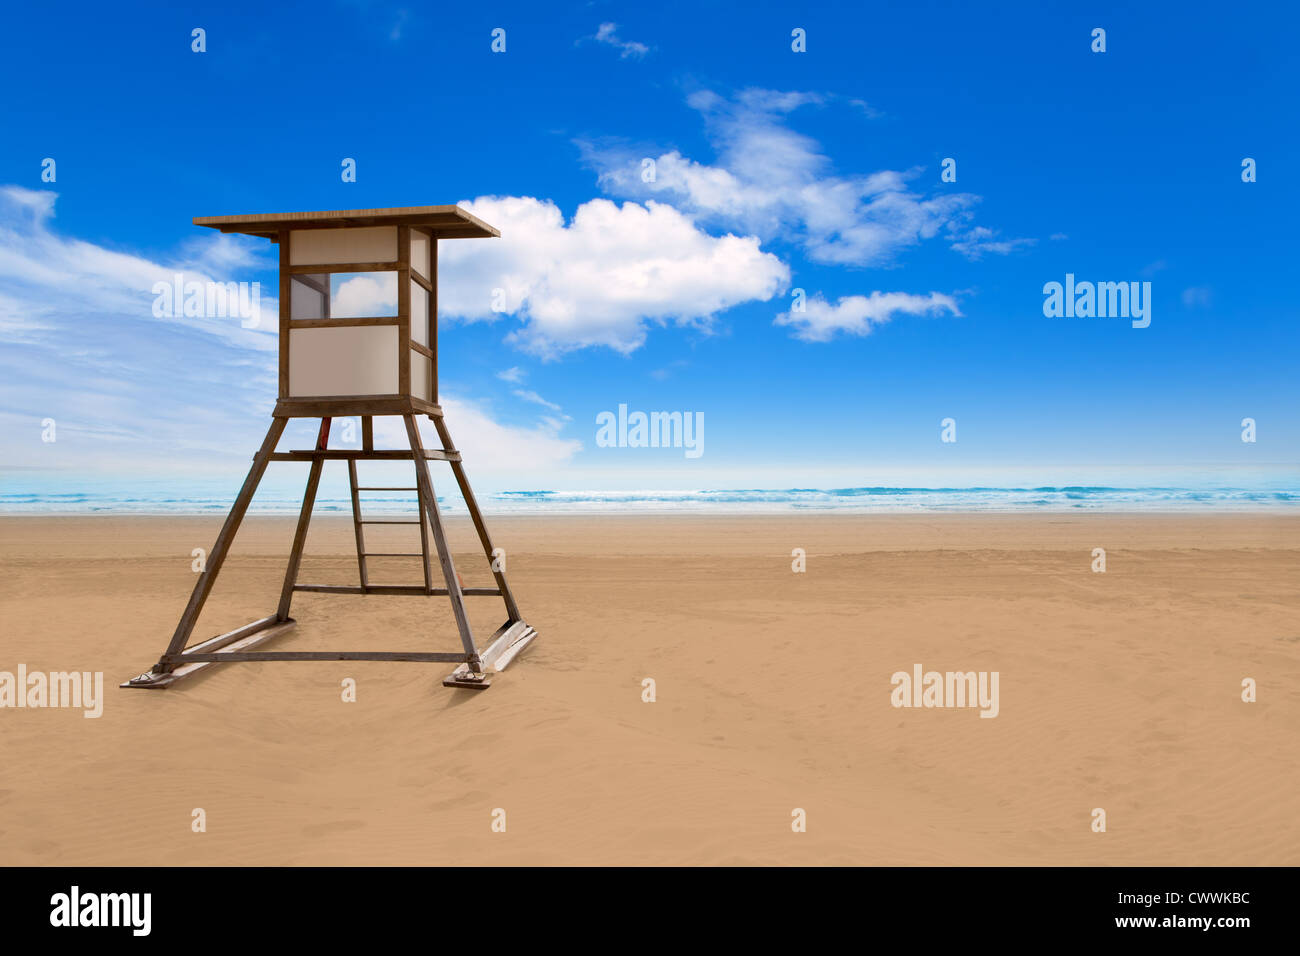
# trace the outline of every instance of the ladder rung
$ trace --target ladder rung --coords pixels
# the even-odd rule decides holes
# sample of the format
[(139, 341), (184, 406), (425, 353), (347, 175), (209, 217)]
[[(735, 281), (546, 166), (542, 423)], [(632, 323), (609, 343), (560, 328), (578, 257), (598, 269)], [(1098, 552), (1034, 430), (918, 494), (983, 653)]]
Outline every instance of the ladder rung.
[(382, 556), (386, 557), (399, 556), (418, 556), (423, 557), (423, 552), (405, 552), (395, 553), (373, 552), (363, 552), (363, 557)]
[(376, 486), (358, 486), (356, 490), (361, 491), (419, 491), (418, 487), (398, 487)]
[(390, 520), (362, 519), (357, 523), (364, 524), (387, 524), (398, 525), (402, 524), (411, 525), (417, 525), (423, 523), (418, 520)]

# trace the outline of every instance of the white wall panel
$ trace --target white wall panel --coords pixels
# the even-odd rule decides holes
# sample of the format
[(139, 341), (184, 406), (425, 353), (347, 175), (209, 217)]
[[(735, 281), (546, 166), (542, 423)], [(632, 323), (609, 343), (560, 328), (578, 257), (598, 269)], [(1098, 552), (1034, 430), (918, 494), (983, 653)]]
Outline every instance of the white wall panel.
[(411, 313), (411, 334), (414, 341), (425, 346), (429, 346), (429, 335), (428, 292), (412, 280), (410, 293)]
[(431, 402), (431, 370), (432, 364), (429, 358), (412, 350), (411, 355), (412, 362), (411, 371), (411, 394), (415, 397)]
[(397, 228), (393, 226), (296, 230), (290, 233), (290, 265), (390, 262), (397, 259)]
[(289, 393), (291, 397), (308, 397), (330, 395), (361, 395), (394, 394), (398, 392), (398, 332), (396, 326), (358, 326), (352, 327), (297, 329), (290, 330)]
[(410, 238), (410, 263), (413, 269), (426, 279), (430, 277), (430, 239), (428, 235), (413, 229)]

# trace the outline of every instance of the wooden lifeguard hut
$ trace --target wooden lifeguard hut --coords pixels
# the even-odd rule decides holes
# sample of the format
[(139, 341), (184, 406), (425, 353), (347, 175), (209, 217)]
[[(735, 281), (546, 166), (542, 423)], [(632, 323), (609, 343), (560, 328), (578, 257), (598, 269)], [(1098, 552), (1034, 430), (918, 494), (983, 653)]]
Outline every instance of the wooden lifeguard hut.
[[(537, 636), (522, 620), (438, 402), (437, 351), (438, 240), (499, 237), (499, 231), (455, 205), (194, 218), (194, 224), (269, 239), (279, 245), (279, 392), (268, 433), (209, 555), (170, 642), (152, 669), (120, 685), (133, 688), (165, 688), (218, 662), (356, 660), (443, 662), (458, 664), (443, 684), (480, 689), (489, 686), (488, 669), (501, 670)], [(270, 462), (308, 462), (310, 470), (276, 613), (191, 646), (191, 635), (256, 489)], [(300, 591), (332, 594), (445, 596), (450, 600), (461, 642), (460, 651), (259, 651), (252, 649), (294, 627), (290, 601)], [(345, 461), (349, 477), (359, 579), (356, 585), (300, 584), (298, 572), (324, 462)], [(429, 461), (447, 461), (457, 482), (495, 580), (495, 587), (464, 588), (453, 563), (428, 467)], [(366, 551), (365, 527), (374, 524), (419, 524), (421, 545), (423, 580), (420, 584), (371, 583), (366, 560), (382, 553)], [(404, 522), (364, 517), (361, 496), (366, 491), (415, 492), (417, 515)], [(359, 460), (413, 461), (415, 486), (362, 486), (357, 478)], [(477, 642), (464, 606), (464, 597), (493, 596), (503, 599), (507, 619), (484, 643)], [(291, 418), (321, 419), (315, 448), (276, 451), (282, 433)], [(376, 450), (373, 438), (374, 416), (401, 416), (410, 447)], [(331, 419), (354, 416), (361, 418), (361, 448), (328, 448)], [(374, 309), (375, 296), (350, 294), (358, 288), (375, 290), (365, 280), (396, 291), (396, 308)], [(431, 418), (442, 447), (425, 449), (417, 425), (417, 416)], [(429, 547), (431, 533), (442, 584), (435, 586)]]

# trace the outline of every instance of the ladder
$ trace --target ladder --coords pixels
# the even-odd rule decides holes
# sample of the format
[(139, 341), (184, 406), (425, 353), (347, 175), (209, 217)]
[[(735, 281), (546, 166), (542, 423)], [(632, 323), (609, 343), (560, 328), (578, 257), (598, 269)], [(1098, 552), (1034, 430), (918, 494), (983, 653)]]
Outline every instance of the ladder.
[[(167, 648), (151, 670), (123, 683), (121, 687), (166, 688), (217, 663), (248, 661), (317, 661), (344, 660), (448, 662), (458, 665), (443, 681), (444, 686), (483, 689), (489, 686), (488, 668), (498, 672), (534, 641), (538, 632), (522, 620), (465, 472), (439, 408), (428, 414), (437, 432), (442, 449), (425, 449), (414, 412), (401, 411), (409, 446), (405, 449), (375, 449), (371, 415), (362, 415), (363, 444), (360, 450), (328, 448), (331, 416), (322, 416), (315, 448), (276, 451), (288, 417), (275, 417)], [(194, 626), (265, 469), (271, 461), (310, 462), (304, 495), (276, 613), (190, 646)], [(336, 594), (446, 596), (450, 601), (462, 646), (462, 651), (254, 651), (255, 647), (290, 630), (297, 622), (289, 615), (294, 594), (301, 592)], [(328, 459), (347, 462), (360, 585), (299, 583), (299, 571), (323, 466)], [(465, 587), (452, 558), (429, 470), (429, 461), (449, 463), (494, 578), (494, 586)], [(366, 549), (364, 527), (383, 524), (419, 524), (422, 544), (419, 552), (371, 552)], [(382, 556), (421, 557), (424, 581), (421, 585), (375, 584), (369, 580), (369, 559)], [(415, 491), (418, 518), (365, 518), (361, 505), (362, 491)], [(415, 486), (360, 485), (356, 462), (360, 459), (412, 462), (415, 469)], [(500, 597), (508, 619), (485, 640), (476, 641), (464, 604), (464, 597)], [(436, 555), (441, 580), (434, 582), (431, 562)]]
[[(423, 494), (418, 482), (413, 486), (363, 486), (359, 484), (357, 460), (350, 458), (347, 462), (360, 587), (363, 594), (371, 593), (369, 576), (368, 557), (420, 557), (422, 562), (424, 589), (427, 594), (433, 594), (433, 586), (426, 507)], [(370, 552), (366, 550), (364, 525), (418, 525), (420, 529), (420, 552)], [(412, 492), (416, 494), (418, 516), (414, 519), (363, 518), (361, 492)], [(414, 466), (418, 468), (425, 466), (423, 462), (415, 462)]]

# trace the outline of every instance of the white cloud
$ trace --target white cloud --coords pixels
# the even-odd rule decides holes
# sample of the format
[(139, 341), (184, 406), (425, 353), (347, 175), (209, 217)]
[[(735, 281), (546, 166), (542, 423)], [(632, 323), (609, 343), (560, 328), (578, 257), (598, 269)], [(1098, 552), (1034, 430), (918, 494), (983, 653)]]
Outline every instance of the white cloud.
[(914, 315), (949, 313), (953, 315), (961, 315), (957, 303), (951, 296), (935, 292), (919, 295), (897, 292), (884, 293), (876, 291), (869, 296), (855, 295), (841, 298), (833, 305), (819, 295), (806, 300), (804, 312), (784, 312), (776, 318), (775, 325), (793, 326), (795, 336), (806, 341), (819, 342), (829, 341), (838, 332), (860, 336), (865, 336), (900, 313)]
[(398, 288), (396, 273), (384, 273), (347, 275), (331, 278), (336, 284), (331, 292), (330, 305), (330, 316), (337, 318), (351, 318), (396, 315)]
[[(156, 318), (153, 313), (152, 285), (182, 272), (188, 280), (215, 281), (233, 277), (221, 268), (262, 263), (256, 241), (213, 235), (210, 242), (187, 241), (176, 254), (158, 261), (58, 234), (52, 227), (55, 193), (0, 186), (0, 330), (6, 341), (0, 352), (0, 461), (8, 468), (63, 469), (96, 484), (107, 474), (144, 474), (152, 481), (164, 472), (191, 470), (204, 475), (232, 474), (237, 482), (267, 428), (276, 393), (277, 303), (262, 299), (263, 329), (242, 329), (238, 319)], [(469, 399), (444, 396), (440, 397), (458, 446), (473, 463), (474, 473), (493, 472), (518, 481), (520, 460), (529, 461), (531, 474), (565, 466), (583, 444), (559, 434), (566, 422), (549, 413), (530, 427), (495, 422), (488, 409)], [(379, 418), (375, 426), (388, 442), (397, 449), (407, 444), (400, 420)], [(58, 442), (41, 442), (42, 419), (57, 419)], [(376, 294), (359, 286), (349, 295)], [(429, 433), (425, 441), (437, 448), (437, 435)]]
[(119, 317), (123, 321), (149, 324), (185, 322), (195, 330), (251, 348), (273, 351), (276, 347), (278, 305), (274, 295), (260, 297), (262, 323), (258, 328), (242, 329), (239, 318), (156, 318), (153, 313), (155, 283), (172, 283), (178, 273), (188, 282), (206, 283), (233, 279), (231, 267), (266, 268), (246, 252), (239, 252), (229, 236), (214, 235), (206, 242), (190, 242), (173, 261), (162, 263), (57, 234), (51, 228), (57, 194), (10, 185), (0, 188), (0, 277), (6, 289), (0, 300), (0, 332), (27, 341), (54, 327), (58, 316), (73, 316), (90, 311)]
[(595, 35), (590, 37), (584, 37), (583, 40), (593, 40), (598, 43), (610, 46), (620, 51), (620, 58), (624, 59), (644, 57), (651, 49), (648, 45), (635, 41), (624, 41), (617, 36), (617, 24), (610, 22), (605, 22), (600, 24)]
[(1038, 241), (1032, 238), (1010, 239), (999, 238), (999, 231), (987, 227), (980, 226), (964, 230), (960, 227), (949, 229), (954, 235), (952, 248), (972, 260), (979, 260), (986, 254), (995, 254), (1006, 255), (1018, 249), (1034, 245)]
[(522, 399), (542, 406), (556, 412), (562, 412), (561, 406), (544, 398), (536, 392), (531, 390), (517, 389), (512, 393)]
[[(564, 467), (583, 448), (579, 439), (561, 437), (559, 433), (566, 422), (550, 417), (543, 418), (538, 424), (526, 427), (502, 424), (493, 419), (487, 410), (474, 401), (442, 393), (439, 397), (447, 426), (457, 447), (475, 478), (481, 474), (498, 475), (520, 480), (520, 462), (528, 462), (528, 473), (536, 474)], [(376, 447), (408, 448), (405, 427), (399, 418), (381, 417), (374, 420)], [(420, 428), (425, 447), (441, 448), (439, 439), (431, 423), (421, 420)]]
[(617, 204), (602, 198), (581, 204), (568, 225), (555, 203), (529, 197), (482, 197), (460, 205), (500, 229), (502, 238), (442, 243), (439, 314), (474, 320), (496, 319), (502, 312), (520, 317), (524, 325), (510, 334), (507, 341), (546, 358), (587, 346), (606, 346), (626, 354), (644, 344), (648, 321), (707, 327), (717, 313), (743, 302), (770, 299), (788, 286), (789, 270), (776, 256), (761, 251), (757, 237), (711, 236), (674, 208), (657, 202)]
[(510, 383), (515, 384), (521, 383), (527, 374), (520, 368), (516, 366), (497, 373), (497, 378)]
[(614, 194), (638, 198), (669, 198), (696, 218), (753, 233), (764, 240), (789, 236), (802, 244), (808, 257), (823, 263), (864, 266), (889, 264), (901, 251), (943, 233), (962, 254), (1004, 253), (1030, 241), (1021, 239), (992, 240), (992, 235), (971, 235), (970, 220), (979, 197), (969, 193), (941, 192), (926, 197), (909, 184), (920, 176), (922, 169), (886, 170), (860, 175), (837, 175), (816, 141), (787, 127), (786, 117), (800, 107), (825, 104), (829, 98), (815, 94), (749, 89), (728, 100), (711, 91), (701, 91), (688, 96), (688, 104), (701, 113), (719, 161), (714, 165), (699, 163), (672, 149), (655, 158), (654, 182), (644, 182), (642, 155), (624, 148), (600, 149), (582, 143), (587, 159), (596, 167), (602, 187)]

